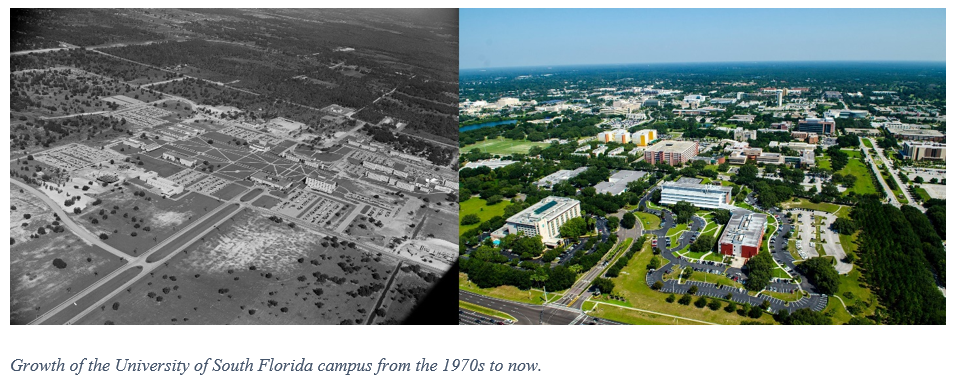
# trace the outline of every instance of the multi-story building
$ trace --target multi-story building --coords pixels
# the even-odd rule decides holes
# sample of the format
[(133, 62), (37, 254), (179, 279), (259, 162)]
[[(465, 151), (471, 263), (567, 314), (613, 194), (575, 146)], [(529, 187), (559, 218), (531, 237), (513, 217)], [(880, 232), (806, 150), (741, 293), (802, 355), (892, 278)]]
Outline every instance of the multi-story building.
[(804, 132), (811, 132), (819, 134), (830, 135), (835, 134), (835, 119), (828, 117), (826, 118), (809, 118), (798, 121), (798, 130)]
[(819, 142), (819, 137), (816, 133), (801, 131), (796, 131), (791, 133), (792, 138), (805, 142), (809, 144), (815, 144)]
[(724, 230), (718, 243), (719, 253), (723, 255), (734, 256), (739, 256), (744, 258), (748, 258), (752, 257), (758, 253), (767, 227), (767, 215), (755, 213), (734, 213), (731, 217)]
[(671, 205), (675, 204), (680, 201), (685, 201), (691, 203), (696, 207), (710, 209), (732, 209), (731, 203), (732, 191), (732, 187), (719, 186), (708, 184), (703, 184), (679, 182), (665, 183), (661, 186), (661, 199), (660, 204)]
[(779, 153), (773, 153), (767, 152), (769, 153), (762, 153), (761, 155), (757, 156), (756, 160), (758, 164), (771, 164), (780, 165), (785, 163), (785, 157)]
[(613, 174), (605, 181), (599, 183), (594, 186), (597, 192), (598, 193), (605, 194), (610, 193), (614, 195), (618, 195), (626, 191), (628, 183), (635, 181), (644, 177), (648, 173), (641, 171), (621, 170)]
[(757, 140), (757, 130), (747, 130), (741, 127), (737, 127), (733, 132), (734, 140), (738, 141), (745, 142), (749, 140)]
[(334, 181), (330, 181), (317, 178), (313, 177), (308, 177), (304, 180), (308, 188), (328, 193), (335, 191), (337, 185)]
[(570, 219), (582, 216), (579, 200), (562, 197), (550, 196), (512, 216), (506, 220), (506, 225), (491, 234), (493, 238), (502, 238), (510, 234), (520, 234), (531, 237), (540, 236), (546, 245), (557, 245), (560, 241), (560, 228)]
[(902, 146), (902, 152), (906, 159), (909, 159), (917, 161), (924, 160), (937, 160), (946, 161), (946, 143), (926, 142), (921, 142), (905, 141)]
[(889, 133), (899, 140), (924, 141), (942, 142), (945, 138), (945, 134), (937, 130), (923, 129), (904, 129), (888, 128)]
[(663, 140), (647, 148), (644, 154), (644, 160), (650, 164), (666, 163), (673, 165), (687, 162), (699, 153), (699, 146), (697, 142), (693, 141), (681, 141)]
[(599, 133), (596, 138), (601, 142), (618, 142), (622, 144), (630, 143), (631, 139), (631, 136), (627, 130), (619, 130), (607, 131)]
[(632, 134), (632, 141), (638, 146), (646, 146), (650, 144), (654, 140), (658, 139), (658, 134), (657, 130), (649, 129), (637, 131)]

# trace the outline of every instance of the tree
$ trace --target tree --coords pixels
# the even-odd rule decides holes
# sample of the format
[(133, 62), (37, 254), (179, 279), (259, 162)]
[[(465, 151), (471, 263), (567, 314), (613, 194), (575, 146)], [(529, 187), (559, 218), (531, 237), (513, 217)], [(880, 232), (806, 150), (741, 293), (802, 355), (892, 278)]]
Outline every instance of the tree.
[[(683, 272), (683, 277), (686, 279), (690, 279), (694, 272), (694, 269), (691, 267), (686, 267)], [(694, 295), (695, 291), (693, 288), (690, 289), (694, 291), (690, 293)]]
[(671, 303), (673, 303), (676, 299), (675, 295), (671, 293), (666, 299), (666, 302)]
[(684, 305), (689, 305), (692, 301), (692, 297), (689, 295), (683, 295), (678, 301), (679, 304)]
[(803, 274), (817, 287), (820, 293), (825, 294), (832, 295), (838, 292), (840, 281), (840, 277), (829, 259), (821, 257), (813, 257), (799, 264), (798, 267)]
[(701, 296), (694, 304), (697, 308), (704, 308), (707, 304), (708, 302), (705, 296)]
[(614, 282), (610, 279), (597, 278), (592, 282), (592, 287), (598, 288), (602, 294), (611, 294), (614, 287)]
[(731, 313), (735, 311), (736, 309), (736, 305), (735, 303), (731, 301), (725, 308), (724, 306), (724, 311)]
[(769, 284), (771, 277), (771, 273), (774, 263), (770, 254), (765, 250), (749, 259), (745, 266), (747, 272), (748, 278), (746, 286), (748, 290), (759, 291), (763, 289)]
[(718, 300), (715, 299), (711, 301), (707, 305), (711, 310), (715, 311), (720, 309), (722, 303)]
[(713, 219), (717, 224), (724, 225), (729, 222), (731, 216), (729, 211), (725, 209), (716, 209), (713, 213)]
[(698, 288), (696, 285), (692, 285), (688, 290), (688, 294), (690, 295), (694, 295), (698, 292)]
[(486, 201), (486, 205), (492, 205), (500, 203), (503, 199), (501, 195), (491, 195), (493, 196), (487, 198)]
[(924, 178), (920, 176), (916, 176), (914, 179), (914, 182), (920, 184), (924, 183)]
[(763, 310), (758, 306), (754, 306), (747, 310), (747, 315), (748, 317), (756, 319), (761, 317), (763, 313)]
[(476, 224), (480, 222), (480, 218), (475, 214), (467, 214), (461, 218), (460, 224), (463, 225), (472, 225)]
[(661, 290), (664, 285), (662, 281), (657, 281), (652, 284), (651, 289), (656, 290)]
[(626, 212), (622, 217), (620, 224), (623, 228), (630, 229), (631, 229), (635, 226), (636, 222), (636, 216), (631, 212)]
[(63, 260), (59, 258), (55, 258), (53, 261), (53, 266), (54, 266), (58, 269), (63, 269), (67, 267), (67, 264)]
[(659, 268), (660, 267), (660, 263), (659, 256), (653, 256), (650, 260), (647, 266), (647, 269), (654, 270)]
[(532, 258), (541, 254), (545, 249), (541, 236), (533, 236), (519, 239), (514, 242), (512, 250), (524, 258)]
[(564, 238), (577, 239), (583, 235), (587, 232), (587, 228), (586, 221), (581, 217), (576, 217), (566, 221), (559, 229), (560, 235)]
[(689, 222), (695, 213), (696, 209), (693, 204), (685, 201), (679, 201), (671, 207), (671, 210), (677, 215), (676, 219), (676, 223), (680, 224), (684, 224)]

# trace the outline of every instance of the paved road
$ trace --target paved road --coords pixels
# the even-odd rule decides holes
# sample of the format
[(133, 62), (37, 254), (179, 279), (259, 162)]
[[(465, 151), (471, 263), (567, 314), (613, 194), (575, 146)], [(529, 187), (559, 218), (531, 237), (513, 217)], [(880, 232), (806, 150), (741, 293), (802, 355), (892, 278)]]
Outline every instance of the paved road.
[(37, 197), (46, 203), (60, 218), (60, 222), (76, 235), (90, 244), (95, 245), (129, 262), (134, 261), (136, 258), (106, 244), (95, 235), (83, 227), (74, 222), (66, 212), (43, 192), (22, 182), (15, 178), (11, 178), (11, 182)]
[[(910, 205), (918, 209), (925, 214), (926, 209), (918, 203), (917, 204), (909, 191), (907, 186), (902, 182), (898, 175), (898, 169), (893, 166), (893, 162), (888, 161), (884, 154), (884, 150), (876, 144), (875, 140), (871, 140), (874, 146), (874, 150), (882, 161), (888, 168), (890, 173), (908, 201)], [(890, 192), (890, 189), (886, 189), (886, 192)], [(866, 145), (862, 144), (863, 148)]]
[(516, 325), (572, 325), (595, 322), (605, 324), (621, 324), (616, 322), (597, 318), (590, 318), (579, 309), (564, 307), (556, 304), (540, 305), (528, 304), (498, 299), (480, 295), (470, 292), (460, 290), (459, 298), (464, 301), (506, 313), (517, 319)]

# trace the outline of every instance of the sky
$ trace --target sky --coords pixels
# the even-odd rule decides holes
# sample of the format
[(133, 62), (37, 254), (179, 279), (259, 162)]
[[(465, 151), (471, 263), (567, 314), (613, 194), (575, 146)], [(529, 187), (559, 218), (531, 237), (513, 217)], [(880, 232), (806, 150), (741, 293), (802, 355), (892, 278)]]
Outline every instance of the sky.
[(460, 69), (543, 66), (649, 63), (803, 61), (945, 61), (945, 9), (562, 9), (460, 9)]

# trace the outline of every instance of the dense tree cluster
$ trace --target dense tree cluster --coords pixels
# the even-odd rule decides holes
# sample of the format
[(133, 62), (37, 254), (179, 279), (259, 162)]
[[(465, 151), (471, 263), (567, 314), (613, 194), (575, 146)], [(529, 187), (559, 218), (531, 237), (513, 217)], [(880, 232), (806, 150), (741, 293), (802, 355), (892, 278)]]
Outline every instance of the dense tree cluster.
[(800, 271), (808, 278), (813, 285), (817, 287), (819, 292), (823, 294), (833, 295), (838, 292), (840, 281), (839, 275), (832, 264), (830, 258), (818, 257), (813, 257), (797, 265)]
[(765, 249), (758, 254), (750, 258), (746, 263), (744, 268), (748, 277), (746, 285), (748, 290), (759, 291), (767, 287), (772, 277), (771, 274), (774, 264), (770, 254)]
[(858, 251), (863, 272), (873, 291), (878, 295), (880, 302), (888, 308), (886, 322), (892, 324), (945, 324), (945, 298), (937, 288), (930, 271), (931, 267), (924, 254), (922, 242), (910, 223), (899, 209), (890, 205), (884, 205), (874, 198), (868, 198), (859, 203), (851, 212), (852, 218), (858, 223), (861, 233)]

